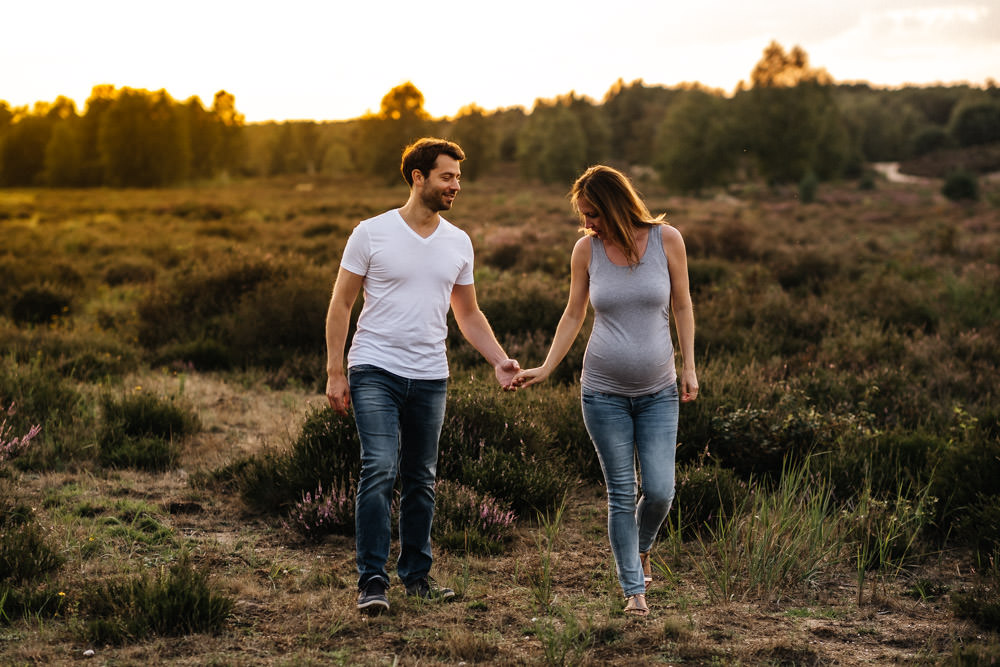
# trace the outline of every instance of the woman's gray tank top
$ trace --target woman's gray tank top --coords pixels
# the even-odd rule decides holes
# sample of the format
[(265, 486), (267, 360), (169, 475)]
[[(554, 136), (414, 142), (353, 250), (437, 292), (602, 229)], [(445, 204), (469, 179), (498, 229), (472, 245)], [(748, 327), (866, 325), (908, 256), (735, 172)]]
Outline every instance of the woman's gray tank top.
[(603, 241), (591, 236), (591, 257), (589, 267), (589, 296), (595, 312), (594, 326), (585, 352), (581, 384), (586, 390), (632, 397), (653, 394), (675, 384), (677, 376), (669, 324), (671, 283), (659, 226), (652, 226), (646, 249), (638, 265), (632, 267), (615, 265), (608, 258)]

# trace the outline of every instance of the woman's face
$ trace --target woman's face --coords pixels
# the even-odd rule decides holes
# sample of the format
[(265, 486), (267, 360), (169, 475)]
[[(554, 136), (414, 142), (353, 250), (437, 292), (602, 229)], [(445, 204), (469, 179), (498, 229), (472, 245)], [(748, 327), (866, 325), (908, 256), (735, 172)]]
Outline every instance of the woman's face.
[(581, 215), (584, 228), (593, 233), (593, 235), (600, 239), (605, 230), (605, 223), (601, 215), (596, 208), (587, 201), (581, 198), (577, 202), (577, 208)]

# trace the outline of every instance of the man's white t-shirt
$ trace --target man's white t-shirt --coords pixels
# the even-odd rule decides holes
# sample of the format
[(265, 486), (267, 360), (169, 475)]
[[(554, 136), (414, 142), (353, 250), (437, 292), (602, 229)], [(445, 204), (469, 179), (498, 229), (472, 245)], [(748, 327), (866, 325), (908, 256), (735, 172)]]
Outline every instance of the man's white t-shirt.
[(348, 355), (348, 367), (363, 364), (370, 364), (409, 379), (444, 379), (449, 375), (446, 351), (447, 317), (453, 286), (473, 284), (474, 255), (471, 240), (465, 232), (442, 218), (434, 233), (423, 239), (407, 225), (396, 209), (359, 223), (349, 238), (340, 264), (341, 268), (363, 277), (364, 303)]

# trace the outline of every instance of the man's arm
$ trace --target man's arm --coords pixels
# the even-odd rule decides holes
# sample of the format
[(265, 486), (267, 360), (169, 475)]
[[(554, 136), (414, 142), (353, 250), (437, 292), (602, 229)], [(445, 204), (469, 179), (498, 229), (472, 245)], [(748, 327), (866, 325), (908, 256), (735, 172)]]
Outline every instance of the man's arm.
[(467, 285), (454, 285), (451, 297), (451, 307), (460, 330), (467, 341), (493, 366), (498, 381), (504, 389), (510, 389), (514, 377), (519, 369), (518, 363), (514, 359), (509, 359), (497, 340), (487, 319), (479, 307), (474, 284)]
[(328, 356), (327, 365), (328, 380), (326, 390), (326, 394), (331, 407), (342, 415), (346, 415), (350, 404), (350, 391), (344, 367), (344, 353), (351, 311), (363, 284), (363, 277), (341, 268), (336, 279), (326, 319), (326, 339)]

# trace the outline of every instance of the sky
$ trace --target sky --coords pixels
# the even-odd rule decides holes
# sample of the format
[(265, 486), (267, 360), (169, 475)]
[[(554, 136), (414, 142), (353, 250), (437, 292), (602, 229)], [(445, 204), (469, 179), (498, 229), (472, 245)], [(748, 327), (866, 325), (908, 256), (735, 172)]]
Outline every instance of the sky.
[(218, 89), (230, 91), (248, 122), (301, 119), (344, 120), (378, 110), (382, 97), (393, 87), (410, 80), (425, 96), (425, 109), (436, 118), (452, 116), (472, 102), (487, 110), (521, 106), (529, 111), (535, 100), (575, 92), (600, 101), (617, 79), (669, 86), (695, 81), (730, 94), (748, 76), (770, 41), (804, 48), (813, 66), (825, 68), (837, 82), (864, 81), (876, 86), (966, 83), (983, 86), (989, 78), (1000, 80), (1000, 0), (649, 0), (503, 0), (423, 3), (412, 0), (281, 0), (277, 2), (214, 0), (151, 2), (133, 0), (3, 0), (0, 23), (0, 98), (15, 107), (65, 96), (75, 100), (81, 113), (95, 84), (166, 91), (178, 101), (197, 95), (208, 107)]

